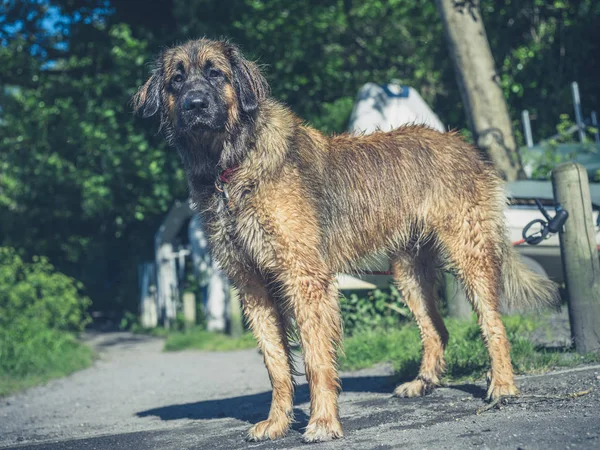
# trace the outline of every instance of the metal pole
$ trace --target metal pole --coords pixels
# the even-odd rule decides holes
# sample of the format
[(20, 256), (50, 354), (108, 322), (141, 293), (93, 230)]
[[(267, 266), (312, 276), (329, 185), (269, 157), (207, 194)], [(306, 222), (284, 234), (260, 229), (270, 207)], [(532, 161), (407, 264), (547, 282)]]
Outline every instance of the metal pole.
[(525, 137), (527, 147), (530, 148), (534, 146), (533, 142), (531, 126), (529, 113), (528, 110), (523, 110), (522, 113), (522, 120)]
[(573, 99), (575, 116), (576, 122), (578, 128), (579, 138), (580, 142), (586, 142), (585, 130), (585, 126), (582, 118), (581, 105), (579, 90), (577, 82), (572, 82), (571, 86), (572, 90), (572, 95)]
[(594, 134), (594, 138), (596, 143), (600, 142), (600, 132), (598, 126), (597, 116), (595, 111), (592, 111), (591, 115), (591, 119), (592, 125), (595, 129)]

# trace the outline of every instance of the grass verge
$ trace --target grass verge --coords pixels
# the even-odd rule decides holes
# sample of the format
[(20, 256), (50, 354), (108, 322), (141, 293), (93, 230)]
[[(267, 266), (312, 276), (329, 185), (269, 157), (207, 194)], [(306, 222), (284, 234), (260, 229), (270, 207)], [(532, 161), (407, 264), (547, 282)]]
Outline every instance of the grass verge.
[[(352, 370), (368, 367), (380, 362), (388, 362), (392, 364), (400, 379), (410, 379), (417, 375), (421, 356), (421, 346), (418, 328), (413, 324), (408, 324), (396, 329), (365, 331), (346, 338), (344, 343), (345, 353), (340, 359), (340, 367), (345, 370)], [(546, 371), (553, 367), (567, 366), (600, 361), (600, 355), (586, 355), (582, 356), (570, 351), (556, 351), (540, 349), (529, 339), (530, 333), (539, 325), (535, 320), (518, 316), (503, 317), (511, 347), (511, 357), (516, 373), (526, 373)], [(447, 364), (446, 377), (453, 380), (476, 379), (484, 376), (489, 366), (489, 356), (481, 338), (479, 326), (474, 322), (469, 322), (447, 319), (445, 321), (450, 337), (445, 354)]]
[(89, 367), (92, 363), (94, 359), (94, 352), (89, 346), (79, 343), (74, 339), (61, 347), (60, 351), (54, 351), (51, 359), (46, 361), (46, 365), (27, 373), (16, 373), (12, 371), (4, 370), (0, 369), (0, 397), (6, 396), (21, 390), (45, 383), (53, 379), (63, 377), (82, 369)]
[(198, 328), (187, 331), (180, 331), (169, 333), (165, 342), (164, 351), (178, 351), (188, 349), (211, 351), (225, 351), (247, 349), (256, 347), (256, 343), (253, 337), (250, 333), (244, 333), (240, 338), (235, 338), (221, 333), (211, 332)]
[[(397, 328), (380, 329), (358, 332), (344, 339), (344, 351), (339, 360), (341, 370), (354, 370), (369, 367), (378, 363), (387, 362), (392, 364), (399, 379), (410, 379), (417, 375), (421, 357), (421, 343), (418, 329), (415, 324), (410, 323)], [(568, 350), (559, 351), (539, 348), (529, 339), (530, 333), (542, 325), (534, 319), (521, 316), (505, 316), (503, 320), (511, 346), (511, 357), (516, 373), (532, 373), (546, 371), (554, 367), (569, 367), (584, 363), (600, 362), (600, 355), (580, 355)], [(467, 322), (446, 318), (445, 323), (451, 336), (445, 353), (447, 368), (445, 375), (446, 380), (471, 380), (483, 377), (489, 367), (488, 351), (482, 341), (479, 327), (475, 321)], [(164, 351), (179, 351), (189, 349), (209, 351), (224, 351), (256, 348), (256, 342), (249, 332), (238, 338), (196, 328), (189, 331), (152, 332), (156, 335), (166, 335)]]

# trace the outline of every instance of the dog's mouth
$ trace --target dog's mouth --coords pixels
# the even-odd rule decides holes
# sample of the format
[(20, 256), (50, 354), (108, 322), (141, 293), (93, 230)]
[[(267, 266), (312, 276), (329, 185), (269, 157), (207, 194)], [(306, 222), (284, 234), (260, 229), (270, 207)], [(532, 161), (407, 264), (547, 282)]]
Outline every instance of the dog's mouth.
[(217, 112), (209, 116), (194, 114), (181, 114), (179, 117), (179, 130), (185, 133), (190, 133), (210, 131), (220, 131), (224, 129), (226, 124), (227, 119), (226, 115)]

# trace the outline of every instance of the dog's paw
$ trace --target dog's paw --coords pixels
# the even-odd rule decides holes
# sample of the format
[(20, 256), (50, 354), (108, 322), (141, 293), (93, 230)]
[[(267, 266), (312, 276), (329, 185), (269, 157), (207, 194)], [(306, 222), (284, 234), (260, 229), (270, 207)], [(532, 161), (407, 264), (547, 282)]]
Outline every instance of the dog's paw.
[(491, 402), (496, 400), (502, 397), (506, 397), (517, 396), (519, 392), (514, 383), (499, 384), (491, 382), (489, 386), (487, 391), (486, 400)]
[(491, 402), (503, 397), (517, 396), (519, 392), (511, 378), (509, 379), (510, 381), (501, 382), (497, 382), (491, 375), (491, 371), (489, 371), (487, 375), (487, 383), (488, 387), (487, 391), (486, 400)]
[(274, 440), (285, 436), (289, 429), (289, 420), (282, 420), (278, 421), (270, 419), (267, 419), (256, 424), (249, 429), (245, 438), (250, 442), (254, 442), (266, 440)]
[(312, 421), (307, 426), (302, 438), (303, 442), (307, 443), (322, 442), (340, 438), (343, 437), (343, 431), (340, 423), (338, 419), (329, 420), (319, 419), (318, 420)]
[(399, 397), (406, 398), (419, 397), (423, 396), (431, 392), (435, 387), (433, 383), (429, 383), (419, 378), (415, 379), (415, 380), (401, 384), (394, 389), (394, 396)]

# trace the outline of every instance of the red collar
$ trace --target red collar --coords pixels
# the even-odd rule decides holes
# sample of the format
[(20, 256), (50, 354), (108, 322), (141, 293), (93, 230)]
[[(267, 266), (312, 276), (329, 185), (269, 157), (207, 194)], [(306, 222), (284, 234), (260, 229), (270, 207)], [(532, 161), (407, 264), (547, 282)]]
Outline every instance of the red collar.
[(238, 169), (238, 167), (231, 167), (224, 170), (219, 174), (218, 179), (222, 183), (226, 184), (230, 183), (233, 177), (233, 176)]

